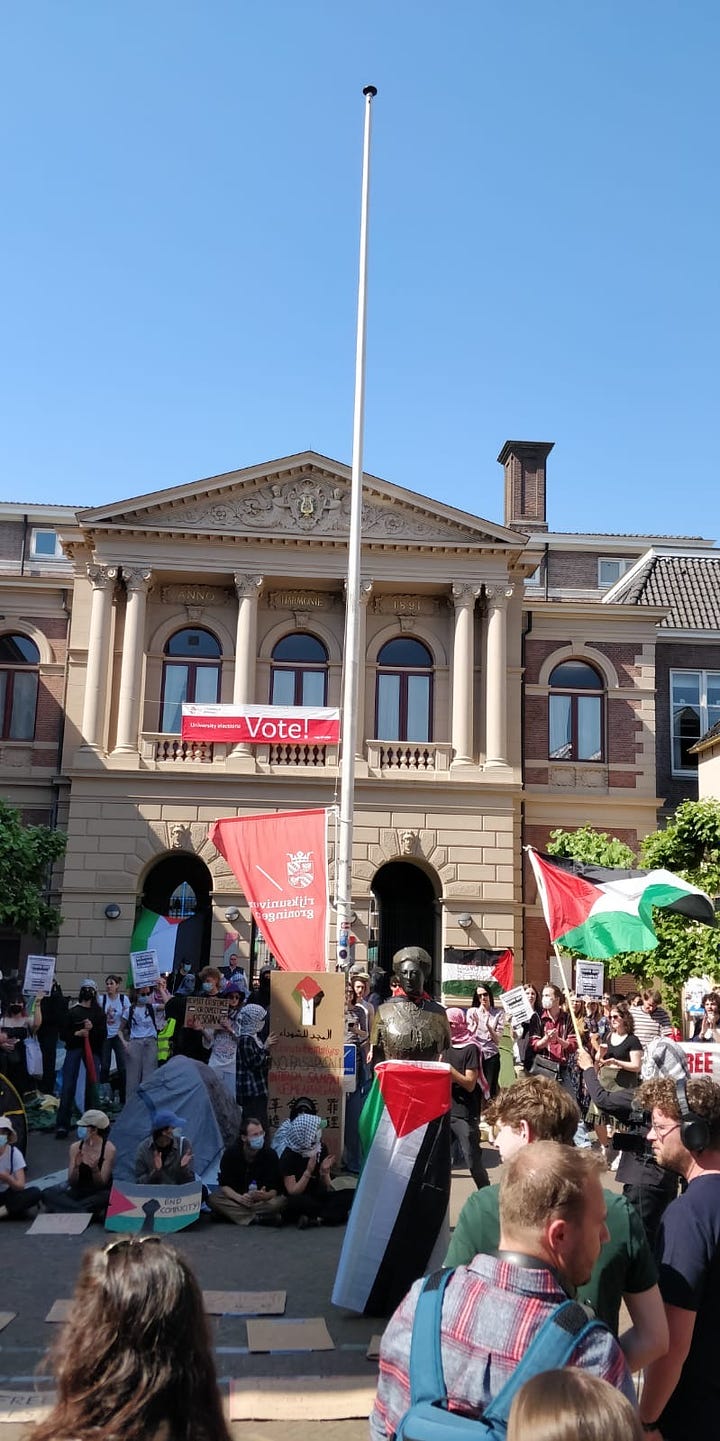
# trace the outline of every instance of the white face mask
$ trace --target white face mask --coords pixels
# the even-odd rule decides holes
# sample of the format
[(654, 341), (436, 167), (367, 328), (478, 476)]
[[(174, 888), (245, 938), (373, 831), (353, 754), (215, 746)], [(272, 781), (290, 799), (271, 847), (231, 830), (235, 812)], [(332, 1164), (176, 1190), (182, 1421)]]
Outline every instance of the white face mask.
[(9, 1138), (6, 1133), (0, 1133), (0, 1150), (7, 1146), (9, 1142)]

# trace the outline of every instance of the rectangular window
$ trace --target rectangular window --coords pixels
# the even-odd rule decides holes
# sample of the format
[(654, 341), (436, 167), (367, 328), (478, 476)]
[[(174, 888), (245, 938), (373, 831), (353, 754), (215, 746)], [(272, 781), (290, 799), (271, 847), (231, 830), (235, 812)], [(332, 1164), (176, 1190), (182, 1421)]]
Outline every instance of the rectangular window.
[(613, 558), (598, 558), (598, 588), (609, 588), (617, 582), (635, 562), (635, 560), (611, 557)]
[(323, 706), (325, 702), (325, 672), (302, 671), (302, 706)]
[(601, 701), (599, 696), (577, 696), (578, 750), (578, 760), (598, 761), (602, 760), (601, 715)]
[(281, 706), (294, 706), (295, 688), (295, 670), (287, 670), (277, 669), (272, 672), (271, 704)]
[(671, 730), (671, 749), (672, 771), (674, 775), (691, 775), (697, 772), (697, 756), (690, 753), (690, 749), (720, 718), (720, 672), (698, 671), (672, 671), (670, 679)]
[(396, 674), (381, 674), (377, 678), (377, 739), (390, 741), (399, 739), (400, 719), (400, 676)]
[(188, 667), (184, 665), (166, 665), (164, 675), (164, 694), (160, 730), (164, 733), (179, 734), (181, 730), (181, 706), (187, 699), (188, 677)]
[(549, 699), (549, 758), (553, 760), (572, 758), (572, 698), (568, 695), (551, 695)]
[(408, 675), (407, 680), (407, 714), (406, 737), (407, 741), (424, 742), (429, 741), (430, 693), (430, 675)]
[(33, 528), (31, 532), (30, 551), (31, 556), (35, 558), (56, 559), (63, 559), (63, 554), (58, 535), (54, 530), (47, 529)]

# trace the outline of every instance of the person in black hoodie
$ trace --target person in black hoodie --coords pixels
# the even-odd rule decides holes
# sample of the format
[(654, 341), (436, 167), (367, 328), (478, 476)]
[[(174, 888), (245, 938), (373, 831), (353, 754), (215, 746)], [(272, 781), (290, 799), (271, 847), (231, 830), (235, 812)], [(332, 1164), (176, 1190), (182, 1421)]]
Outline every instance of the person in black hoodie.
[(93, 1079), (89, 1069), (90, 1064), (94, 1063), (96, 1081), (100, 1074), (102, 1052), (107, 1033), (104, 1014), (97, 998), (97, 990), (93, 981), (87, 978), (80, 987), (78, 1001), (70, 1006), (60, 1034), (66, 1046), (66, 1055), (63, 1067), (61, 1095), (57, 1116), (55, 1135), (58, 1139), (68, 1137), (76, 1088), (82, 1065), (86, 1070), (84, 1109), (92, 1106), (93, 1098), (91, 1087)]
[(60, 1033), (67, 1014), (68, 1003), (58, 982), (54, 980), (49, 994), (44, 994), (36, 999), (36, 1009), (39, 1013), (40, 1021), (36, 1034), (41, 1050), (43, 1066), (42, 1081), (42, 1089), (45, 1094), (55, 1095), (57, 1049)]

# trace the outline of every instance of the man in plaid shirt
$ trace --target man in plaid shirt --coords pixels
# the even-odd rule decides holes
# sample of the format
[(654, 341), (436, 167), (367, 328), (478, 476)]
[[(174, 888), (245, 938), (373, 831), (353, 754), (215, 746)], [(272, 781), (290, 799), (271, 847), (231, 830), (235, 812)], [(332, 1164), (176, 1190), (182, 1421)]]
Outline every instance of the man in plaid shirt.
[[(605, 1203), (596, 1160), (586, 1152), (543, 1140), (520, 1150), (505, 1168), (500, 1185), (500, 1247), (496, 1256), (477, 1255), (469, 1265), (458, 1268), (448, 1284), (443, 1305), (441, 1347), (449, 1409), (479, 1417), (510, 1376), (545, 1319), (578, 1286), (586, 1283), (607, 1236)], [(370, 1422), (371, 1441), (390, 1441), (410, 1403), (408, 1368), (413, 1318), (422, 1281), (416, 1282), (387, 1325), (381, 1346), (378, 1390)], [(620, 1348), (610, 1332), (597, 1329), (577, 1345), (569, 1364), (581, 1366), (618, 1387), (635, 1406), (635, 1391)]]

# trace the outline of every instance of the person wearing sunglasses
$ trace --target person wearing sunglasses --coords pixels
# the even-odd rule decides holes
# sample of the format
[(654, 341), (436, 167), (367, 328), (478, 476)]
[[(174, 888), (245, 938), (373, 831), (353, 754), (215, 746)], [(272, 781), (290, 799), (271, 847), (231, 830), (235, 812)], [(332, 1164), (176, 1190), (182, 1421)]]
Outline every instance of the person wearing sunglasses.
[(496, 1096), (499, 1088), (500, 1062), (499, 1039), (503, 1031), (506, 1019), (504, 1011), (494, 1005), (492, 993), (485, 984), (480, 984), (475, 989), (470, 1007), (467, 1012), (467, 1023), (480, 1052), (483, 1072), (488, 1085), (491, 1101)]
[(187, 1261), (165, 1241), (151, 1235), (117, 1239), (102, 1250), (85, 1251), (67, 1320), (60, 1330), (49, 1357), (56, 1395), (53, 1407), (30, 1434), (29, 1441), (133, 1441), (170, 1438), (174, 1441), (232, 1441), (217, 1384), (209, 1325), (198, 1283)]

